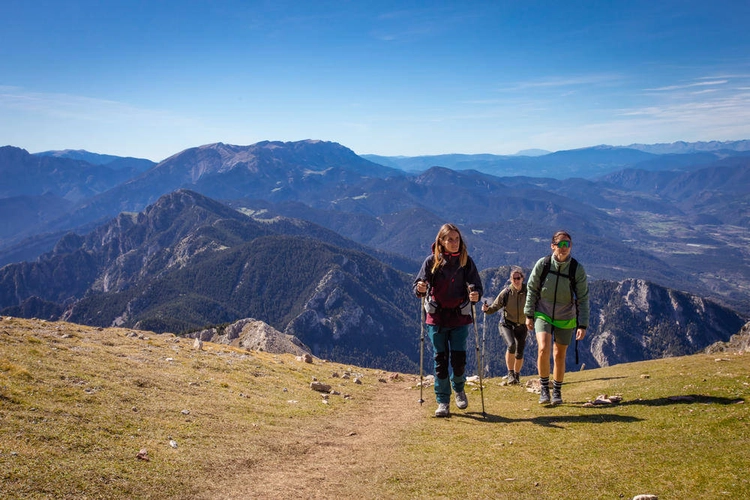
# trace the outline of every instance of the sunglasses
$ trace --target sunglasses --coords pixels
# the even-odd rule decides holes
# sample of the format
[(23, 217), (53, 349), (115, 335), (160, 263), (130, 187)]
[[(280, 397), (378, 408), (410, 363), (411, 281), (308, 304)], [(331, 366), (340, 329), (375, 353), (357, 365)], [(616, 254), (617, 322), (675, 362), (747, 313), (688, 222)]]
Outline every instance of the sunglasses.
[(514, 281), (522, 280), (524, 278), (521, 276), (515, 276), (511, 279)]
[(557, 241), (556, 246), (559, 248), (570, 248), (571, 244), (571, 242), (567, 240), (562, 240), (558, 242)]

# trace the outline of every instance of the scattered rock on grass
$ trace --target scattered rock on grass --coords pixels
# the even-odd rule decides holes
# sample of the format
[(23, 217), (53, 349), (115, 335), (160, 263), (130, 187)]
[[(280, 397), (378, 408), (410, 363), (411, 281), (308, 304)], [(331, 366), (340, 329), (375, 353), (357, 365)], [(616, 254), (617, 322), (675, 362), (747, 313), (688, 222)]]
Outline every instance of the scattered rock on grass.
[(327, 384), (322, 384), (324, 383), (314, 381), (313, 383), (312, 381), (310, 386), (313, 390), (321, 392), (330, 392), (331, 388), (331, 386)]

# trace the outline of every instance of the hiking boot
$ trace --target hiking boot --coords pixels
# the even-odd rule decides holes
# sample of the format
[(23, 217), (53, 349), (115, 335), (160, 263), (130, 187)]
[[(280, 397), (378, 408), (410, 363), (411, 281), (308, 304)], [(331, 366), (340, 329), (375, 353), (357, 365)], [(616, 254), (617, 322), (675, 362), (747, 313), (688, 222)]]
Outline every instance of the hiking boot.
[(551, 401), (551, 404), (554, 405), (562, 404), (564, 402), (563, 401), (560, 390), (553, 389)]
[(438, 403), (438, 407), (435, 412), (435, 417), (450, 417), (449, 403)]
[(518, 372), (514, 372), (514, 381), (515, 379), (514, 385), (520, 385), (520, 373)]
[(540, 396), (539, 400), (539, 404), (549, 404), (550, 402), (550, 394), (549, 387), (547, 386), (541, 386)]
[(509, 371), (507, 377), (507, 385), (515, 385), (518, 383), (517, 381), (515, 372), (511, 371)]
[(457, 391), (455, 395), (455, 399), (456, 405), (459, 409), (466, 409), (468, 406), (468, 400), (465, 392), (463, 391)]

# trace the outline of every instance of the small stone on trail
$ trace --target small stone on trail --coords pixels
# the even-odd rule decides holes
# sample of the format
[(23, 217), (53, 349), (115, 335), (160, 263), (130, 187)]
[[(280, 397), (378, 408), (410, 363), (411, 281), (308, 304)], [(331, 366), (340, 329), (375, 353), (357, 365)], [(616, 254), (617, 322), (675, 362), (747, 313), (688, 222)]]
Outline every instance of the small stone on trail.
[(136, 458), (145, 461), (149, 461), (148, 453), (146, 448), (142, 448), (136, 456)]
[(303, 362), (311, 364), (313, 363), (313, 359), (311, 355), (306, 353), (306, 354), (299, 356), (296, 357), (296, 361)]
[(312, 382), (310, 386), (313, 390), (321, 392), (330, 392), (331, 388), (331, 386), (320, 382)]

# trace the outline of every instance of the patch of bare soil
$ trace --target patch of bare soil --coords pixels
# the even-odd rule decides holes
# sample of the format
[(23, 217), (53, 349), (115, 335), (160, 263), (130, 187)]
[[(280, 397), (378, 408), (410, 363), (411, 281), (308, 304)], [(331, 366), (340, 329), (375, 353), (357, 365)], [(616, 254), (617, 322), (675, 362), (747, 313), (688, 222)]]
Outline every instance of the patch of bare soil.
[(255, 456), (249, 468), (228, 483), (221, 485), (205, 498), (252, 498), (275, 499), (303, 498), (307, 499), (340, 498), (372, 498), (383, 497), (377, 489), (380, 479), (392, 463), (393, 453), (399, 446), (398, 437), (401, 432), (424, 417), (411, 376), (400, 380), (381, 383), (372, 401), (355, 410), (335, 413), (316, 428), (304, 428), (282, 436), (275, 436), (273, 456)]

